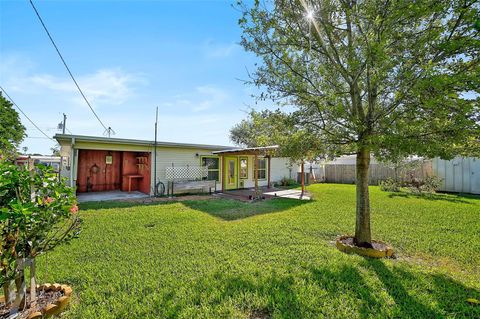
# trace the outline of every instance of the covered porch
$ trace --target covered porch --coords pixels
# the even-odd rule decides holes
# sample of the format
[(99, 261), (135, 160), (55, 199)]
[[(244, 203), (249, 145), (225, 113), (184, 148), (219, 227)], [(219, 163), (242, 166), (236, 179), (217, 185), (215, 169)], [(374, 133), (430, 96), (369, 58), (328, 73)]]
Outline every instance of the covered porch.
[[(249, 148), (224, 150), (212, 152), (213, 154), (218, 156), (222, 165), (221, 180), (222, 192), (239, 189), (248, 188), (252, 188), (247, 186), (245, 182), (252, 180), (253, 182), (253, 188), (258, 192), (259, 186), (259, 180), (266, 181), (266, 188), (271, 188), (271, 158), (274, 154), (278, 146), (274, 145), (275, 146), (257, 147)], [(249, 159), (251, 157), (252, 167), (249, 166)]]
[[(224, 150), (211, 152), (219, 157), (223, 168), (221, 175), (222, 194), (234, 190), (239, 190), (243, 189), (243, 191), (238, 191), (237, 194), (251, 199), (273, 197), (283, 197), (303, 199), (311, 199), (305, 192), (305, 185), (304, 162), (301, 163), (301, 190), (292, 190), (280, 189), (270, 190), (272, 186), (271, 175), (271, 160), (276, 154), (278, 149), (278, 145), (256, 147)], [(244, 187), (238, 182), (241, 177), (242, 171), (242, 157), (246, 156), (253, 157), (253, 187)], [(266, 185), (259, 185), (259, 181), (263, 176), (266, 181)], [(263, 175), (259, 177), (259, 172)], [(263, 191), (264, 188), (269, 191)], [(262, 165), (262, 159), (264, 164)], [(254, 194), (250, 194), (252, 191)]]

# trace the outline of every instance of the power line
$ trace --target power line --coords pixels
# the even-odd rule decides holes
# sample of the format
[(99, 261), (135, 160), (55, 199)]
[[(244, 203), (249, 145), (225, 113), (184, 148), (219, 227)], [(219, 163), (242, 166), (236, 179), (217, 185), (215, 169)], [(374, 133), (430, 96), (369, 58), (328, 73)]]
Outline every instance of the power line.
[(96, 113), (80, 87), (63, 57), (58, 48), (51, 35), (41, 17), (32, 0), (29, 0), (29, 1), (39, 20), (47, 34), (57, 53), (63, 63), (69, 74), (83, 98), (94, 115), (99, 122), (103, 127), (105, 130), (109, 130), (108, 129), (100, 119), (98, 115)]
[(57, 142), (52, 138), (50, 137), (35, 124), (23, 111), (13, 100), (5, 90), (2, 86), (0, 86), (0, 90), (3, 91), (3, 92), (10, 101), (24, 116), (33, 126), (47, 138), (55, 142)]

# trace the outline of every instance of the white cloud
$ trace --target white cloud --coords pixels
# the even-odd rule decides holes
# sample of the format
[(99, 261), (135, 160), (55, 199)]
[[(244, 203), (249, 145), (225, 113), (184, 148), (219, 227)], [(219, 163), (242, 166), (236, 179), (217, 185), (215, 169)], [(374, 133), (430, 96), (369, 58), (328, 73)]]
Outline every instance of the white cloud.
[[(93, 107), (109, 105), (117, 105), (121, 104), (134, 95), (136, 85), (147, 83), (144, 79), (136, 75), (127, 73), (119, 69), (102, 69), (93, 73), (78, 76), (76, 79), (82, 90)], [(81, 96), (71, 78), (54, 76), (49, 74), (33, 74), (26, 76), (9, 78), (7, 81), (14, 90), (26, 93), (36, 93), (48, 90), (54, 93), (66, 94), (66, 97), (74, 101), (78, 104), (85, 104)]]
[(196, 87), (188, 93), (177, 95), (170, 101), (164, 101), (161, 106), (170, 108), (173, 107), (185, 109), (195, 113), (202, 112), (225, 106), (231, 100), (230, 95), (227, 91), (218, 87), (210, 85), (205, 85)]
[(226, 58), (230, 56), (235, 53), (236, 50), (241, 47), (238, 44), (234, 43), (215, 43), (211, 40), (206, 40), (202, 46), (202, 50), (204, 54), (207, 58)]
[[(30, 95), (39, 95), (54, 94), (66, 102), (74, 102), (78, 105), (86, 106), (74, 83), (66, 72), (61, 75), (55, 75), (50, 73), (40, 72), (36, 71), (36, 66), (31, 59), (20, 54), (9, 54), (2, 58), (0, 62), (0, 67), (1, 81), (8, 91)], [(126, 72), (120, 68), (102, 68), (90, 73), (82, 74), (75, 74), (78, 84), (94, 108), (111, 105), (118, 105), (125, 102), (134, 95), (138, 86), (142, 86), (147, 84), (145, 77), (139, 74), (135, 74)]]

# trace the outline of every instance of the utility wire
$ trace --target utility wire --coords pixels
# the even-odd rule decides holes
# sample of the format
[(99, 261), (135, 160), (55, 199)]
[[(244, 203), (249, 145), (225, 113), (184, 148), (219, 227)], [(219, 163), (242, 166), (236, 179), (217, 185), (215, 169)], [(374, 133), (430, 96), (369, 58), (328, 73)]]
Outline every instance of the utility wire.
[(2, 86), (0, 86), (0, 90), (3, 91), (3, 92), (10, 101), (25, 117), (33, 126), (47, 138), (55, 142), (57, 142), (57, 141), (50, 137), (35, 124), (23, 111), (12, 99)]
[(76, 86), (78, 90), (96, 118), (106, 131), (108, 129), (100, 119), (98, 115), (96, 113), (88, 100), (80, 87), (63, 57), (58, 48), (56, 44), (41, 17), (32, 0), (29, 0), (29, 1), (39, 20), (47, 34), (57, 53), (63, 63), (69, 74)]

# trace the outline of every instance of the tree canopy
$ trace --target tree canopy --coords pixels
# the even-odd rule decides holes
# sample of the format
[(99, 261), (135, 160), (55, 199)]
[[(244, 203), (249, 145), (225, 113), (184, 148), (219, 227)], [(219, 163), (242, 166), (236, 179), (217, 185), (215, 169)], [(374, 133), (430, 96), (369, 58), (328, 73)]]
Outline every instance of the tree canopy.
[(25, 128), (21, 123), (18, 112), (13, 108), (13, 104), (4, 97), (0, 91), (0, 156), (10, 156), (15, 152), (17, 147), (23, 140), (26, 135)]
[(355, 1), (351, 0), (329, 0), (308, 2), (304, 0), (280, 0), (272, 2), (256, 1), (252, 6), (239, 2), (243, 15), (239, 22), (243, 32), (241, 43), (247, 51), (254, 52), (261, 60), (251, 77), (251, 83), (264, 89), (259, 99), (269, 99), (280, 105), (294, 106), (295, 112), (284, 113), (284, 118), (293, 118), (296, 123), (293, 132), (304, 132), (318, 140), (318, 144), (332, 154), (357, 153), (357, 219), (356, 240), (360, 243), (370, 243), (368, 183), (368, 169), (371, 153), (380, 159), (394, 160), (409, 155), (450, 158), (463, 152), (467, 144), (475, 149), (480, 137), (479, 106), (480, 71), (479, 60), (480, 37), (478, 28), (479, 4), (476, 0), (435, 1), (385, 0)]

